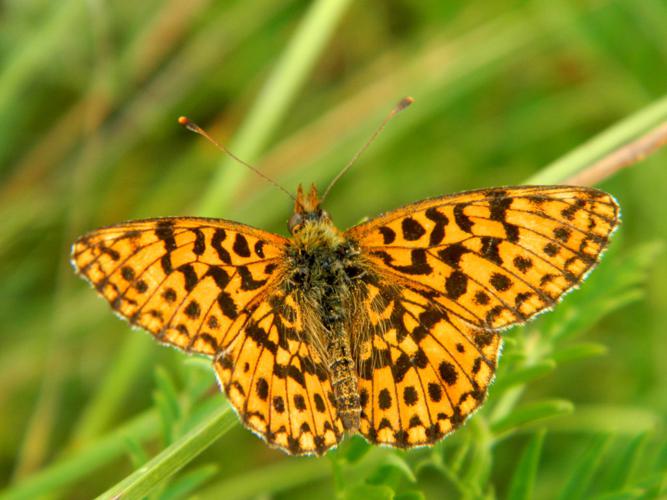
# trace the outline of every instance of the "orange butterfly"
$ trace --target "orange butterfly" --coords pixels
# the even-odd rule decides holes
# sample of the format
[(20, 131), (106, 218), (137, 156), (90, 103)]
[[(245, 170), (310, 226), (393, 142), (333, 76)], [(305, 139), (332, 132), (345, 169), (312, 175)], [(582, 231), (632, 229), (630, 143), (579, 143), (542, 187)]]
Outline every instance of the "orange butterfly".
[(135, 221), (96, 230), (78, 239), (72, 247), (72, 263), (121, 316), (151, 332), (159, 341), (191, 352), (211, 356), (220, 384), (245, 425), (269, 443), (291, 454), (323, 454), (347, 434), (360, 433), (371, 442), (406, 448), (432, 444), (459, 427), (484, 400), (496, 368), (501, 329), (524, 322), (552, 306), (593, 268), (618, 222), (619, 207), (612, 196), (596, 189), (568, 186), (528, 186), (485, 189), (430, 199), (402, 207), (342, 232), (334, 226), (313, 185), (308, 196), (298, 189), (294, 214), (289, 222), (290, 239), (234, 222), (218, 219), (179, 217)]

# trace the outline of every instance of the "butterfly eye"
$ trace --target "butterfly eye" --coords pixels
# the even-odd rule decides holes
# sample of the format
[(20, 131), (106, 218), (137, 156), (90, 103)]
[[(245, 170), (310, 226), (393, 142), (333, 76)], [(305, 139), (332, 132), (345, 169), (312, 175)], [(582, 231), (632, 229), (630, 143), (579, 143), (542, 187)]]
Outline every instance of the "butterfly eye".
[(294, 213), (291, 217), (288, 222), (288, 227), (289, 231), (293, 234), (299, 231), (303, 223), (304, 219), (301, 213)]

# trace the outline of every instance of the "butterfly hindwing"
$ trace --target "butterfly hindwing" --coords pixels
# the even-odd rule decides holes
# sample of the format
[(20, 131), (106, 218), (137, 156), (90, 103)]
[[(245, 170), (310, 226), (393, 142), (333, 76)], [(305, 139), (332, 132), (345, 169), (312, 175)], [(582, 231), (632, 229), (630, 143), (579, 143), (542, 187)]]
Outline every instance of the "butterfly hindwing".
[(193, 218), (162, 218), (125, 223), (97, 230), (77, 239), (72, 248), (72, 262), (78, 273), (82, 274), (111, 305), (118, 314), (150, 332), (159, 340), (191, 352), (213, 355), (230, 344), (247, 318), (247, 310), (262, 299), (273, 280), (279, 279), (281, 258), (286, 240), (279, 236), (242, 225), (217, 219)]
[(500, 338), (497, 333), (478, 329), (432, 302), (432, 297), (418, 290), (382, 283), (378, 285), (369, 285), (369, 299), (366, 306), (379, 302), (384, 305), (382, 311), (369, 309), (368, 314), (374, 319), (371, 330), (372, 334), (360, 349), (359, 386), (362, 408), (360, 431), (369, 441), (403, 448), (431, 444), (457, 428), (483, 401), (488, 387), (494, 375)]
[(334, 405), (332, 389), (327, 370), (317, 353), (307, 341), (308, 337), (303, 330), (303, 320), (300, 308), (291, 296), (277, 290), (253, 311), (244, 328), (244, 333), (232, 347), (215, 359), (215, 367), (219, 380), (229, 399), (247, 426), (271, 444), (291, 454), (321, 454), (339, 442), (343, 434), (342, 426)]

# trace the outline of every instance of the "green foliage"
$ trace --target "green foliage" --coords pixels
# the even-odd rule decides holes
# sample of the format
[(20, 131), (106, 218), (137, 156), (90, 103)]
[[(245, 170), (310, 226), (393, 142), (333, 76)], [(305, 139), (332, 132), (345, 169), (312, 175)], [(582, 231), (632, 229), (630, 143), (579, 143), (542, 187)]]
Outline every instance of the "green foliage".
[(0, 27), (0, 269), (1, 370), (0, 465), (3, 498), (114, 498), (246, 498), (250, 497), (418, 500), (424, 498), (558, 498), (641, 499), (667, 496), (666, 380), (667, 264), (662, 247), (667, 234), (665, 152), (605, 180), (602, 187), (618, 197), (625, 220), (608, 253), (586, 282), (553, 310), (526, 326), (507, 331), (496, 380), (485, 405), (457, 432), (432, 448), (404, 452), (371, 446), (359, 437), (348, 438), (325, 458), (289, 457), (270, 449), (244, 429), (218, 391), (208, 361), (158, 347), (148, 335), (130, 332), (71, 272), (67, 263), (68, 244), (87, 229), (132, 218), (180, 214), (221, 216), (282, 232), (291, 207), (287, 197), (176, 125), (175, 117), (185, 113), (292, 191), (299, 182), (324, 185), (352, 155), (396, 100), (409, 93), (417, 102), (393, 122), (331, 194), (326, 206), (342, 228), (410, 201), (469, 188), (535, 182), (558, 182), (667, 118), (666, 65), (667, 4), (663, 0), (420, 2), (353, 3), (346, 0), (190, 2), (186, 11), (181, 2), (51, 2), (32, 0), (5, 2)]
[(535, 433), (525, 448), (514, 472), (508, 495), (508, 500), (526, 500), (532, 498), (543, 443), (545, 434), (544, 429)]

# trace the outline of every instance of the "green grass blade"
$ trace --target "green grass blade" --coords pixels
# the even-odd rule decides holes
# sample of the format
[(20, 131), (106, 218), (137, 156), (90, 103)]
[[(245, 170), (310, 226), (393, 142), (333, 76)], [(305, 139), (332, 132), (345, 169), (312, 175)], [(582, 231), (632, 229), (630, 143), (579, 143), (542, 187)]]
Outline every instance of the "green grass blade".
[(548, 165), (538, 173), (526, 180), (526, 184), (552, 184), (561, 182), (592, 165), (596, 161), (627, 143), (639, 137), (654, 127), (667, 120), (667, 95), (608, 128), (604, 131), (556, 161)]
[(632, 438), (619, 453), (615, 453), (612, 466), (608, 468), (606, 475), (607, 482), (604, 486), (610, 493), (619, 490), (619, 491), (632, 486), (632, 483), (639, 470), (639, 466), (645, 449), (648, 442), (648, 436), (645, 432)]
[(547, 359), (536, 362), (507, 374), (496, 382), (494, 386), (494, 393), (500, 394), (506, 390), (512, 387), (526, 384), (545, 376), (554, 371), (557, 365), (552, 359)]
[(498, 435), (509, 432), (517, 428), (526, 426), (537, 421), (561, 416), (569, 414), (574, 411), (574, 406), (571, 402), (563, 400), (549, 400), (528, 404), (513, 411), (504, 417), (491, 424), (491, 429), (494, 434)]
[(293, 458), (288, 461), (284, 461), (269, 465), (256, 467), (252, 470), (242, 474), (223, 479), (217, 483), (211, 485), (199, 494), (200, 498), (213, 500), (222, 498), (231, 500), (258, 497), (269, 491), (275, 494), (295, 486), (306, 484), (330, 477), (331, 473), (331, 467), (328, 460), (316, 460), (308, 458)]
[(558, 497), (561, 500), (577, 500), (581, 498), (585, 498), (592, 480), (611, 441), (611, 437), (607, 435), (596, 437), (574, 466), (571, 472), (568, 476), (569, 478), (565, 486)]
[(41, 497), (90, 475), (100, 467), (127, 453), (128, 437), (137, 440), (145, 441), (155, 437), (160, 429), (158, 412), (153, 409), (139, 416), (87, 447), (78, 451), (71, 457), (63, 459), (34, 474), (7, 490), (0, 492), (0, 497), (8, 499), (28, 499)]
[(164, 450), (142, 467), (101, 495), (99, 499), (111, 499), (121, 497), (125, 499), (136, 499), (144, 497), (163, 481), (170, 477), (217, 440), (236, 424), (237, 418), (227, 403), (218, 407), (205, 421)]
[[(276, 66), (235, 139), (230, 143), (230, 148), (238, 157), (252, 163), (261, 152), (280, 121), (288, 111), (295, 98), (297, 93), (305, 81), (350, 2), (349, 0), (318, 0), (312, 4), (284, 52), (278, 61)], [(197, 213), (204, 215), (213, 215), (219, 213), (243, 178), (248, 172), (228, 157), (221, 161), (217, 174), (198, 205)]]
[(533, 491), (543, 443), (545, 435), (545, 430), (540, 430), (534, 434), (530, 441), (525, 448), (514, 473), (507, 498), (510, 500), (528, 500), (533, 498)]

